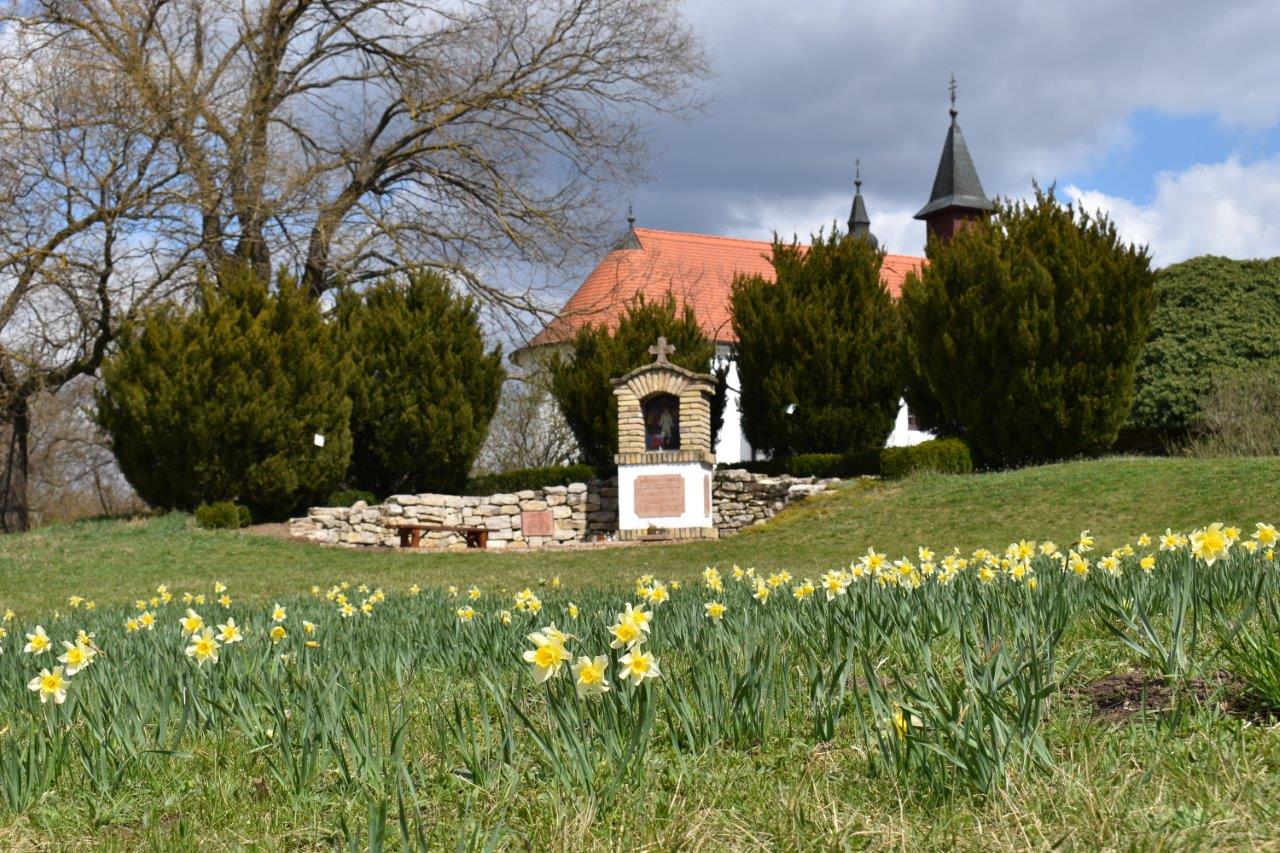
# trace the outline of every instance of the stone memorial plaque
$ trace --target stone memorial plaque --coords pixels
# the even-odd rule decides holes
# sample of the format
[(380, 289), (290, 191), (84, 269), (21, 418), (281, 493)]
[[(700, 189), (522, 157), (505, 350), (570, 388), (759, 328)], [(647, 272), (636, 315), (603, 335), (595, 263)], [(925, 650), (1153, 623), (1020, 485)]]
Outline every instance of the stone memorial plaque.
[(548, 537), (554, 535), (554, 521), (552, 509), (545, 510), (527, 511), (521, 512), (521, 528), (525, 538), (534, 537)]
[(711, 477), (709, 476), (704, 477), (704, 514), (710, 516), (711, 512), (712, 492)]
[(636, 516), (642, 518), (675, 517), (683, 515), (685, 508), (684, 478), (678, 474), (671, 475), (649, 475), (637, 477), (634, 484), (634, 503)]

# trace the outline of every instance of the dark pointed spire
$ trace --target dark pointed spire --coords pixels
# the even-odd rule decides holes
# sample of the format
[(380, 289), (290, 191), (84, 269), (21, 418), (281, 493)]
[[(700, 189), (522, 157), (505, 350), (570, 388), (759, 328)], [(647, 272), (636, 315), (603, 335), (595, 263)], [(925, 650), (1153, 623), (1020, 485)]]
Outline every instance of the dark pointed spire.
[(627, 213), (627, 221), (628, 225), (627, 229), (614, 245), (611, 250), (637, 250), (643, 248), (634, 230), (636, 220), (634, 213), (633, 206), (629, 203)]
[(870, 221), (861, 191), (860, 164), (860, 159), (855, 159), (855, 194), (848, 224), (848, 235), (865, 240), (874, 248), (878, 248), (878, 240), (870, 231)]
[(928, 203), (915, 215), (915, 219), (930, 220), (941, 212), (951, 210), (962, 219), (983, 215), (994, 208), (992, 202), (986, 197), (972, 159), (956, 119), (958, 112), (955, 106), (956, 92), (956, 82), (953, 74), (949, 83), (951, 123), (949, 127)]

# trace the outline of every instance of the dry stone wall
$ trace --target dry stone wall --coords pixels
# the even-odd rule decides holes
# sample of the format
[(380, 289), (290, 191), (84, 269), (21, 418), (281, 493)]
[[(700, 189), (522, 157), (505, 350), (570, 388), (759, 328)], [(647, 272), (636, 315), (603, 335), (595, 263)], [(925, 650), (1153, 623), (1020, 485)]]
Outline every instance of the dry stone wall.
[[(395, 546), (399, 544), (398, 526), (407, 523), (446, 527), (482, 528), (488, 531), (489, 550), (547, 548), (612, 539), (617, 531), (618, 496), (616, 479), (610, 479), (479, 497), (430, 494), (393, 496), (382, 504), (371, 506), (359, 501), (352, 507), (318, 507), (289, 523), (293, 536), (325, 544), (348, 546)], [(714, 494), (714, 523), (724, 536), (748, 526), (766, 521), (787, 505), (824, 490), (835, 481), (788, 477), (770, 477), (739, 470), (716, 471)], [(434, 550), (466, 550), (463, 534), (453, 531), (422, 531), (421, 547)], [(524, 530), (526, 519), (530, 519), (530, 532)], [(551, 525), (544, 526), (549, 512)]]
[(740, 469), (717, 470), (713, 492), (713, 523), (723, 537), (737, 532), (746, 527), (766, 522), (788, 505), (823, 491), (839, 481), (834, 479), (818, 480), (812, 477), (772, 476), (751, 473)]

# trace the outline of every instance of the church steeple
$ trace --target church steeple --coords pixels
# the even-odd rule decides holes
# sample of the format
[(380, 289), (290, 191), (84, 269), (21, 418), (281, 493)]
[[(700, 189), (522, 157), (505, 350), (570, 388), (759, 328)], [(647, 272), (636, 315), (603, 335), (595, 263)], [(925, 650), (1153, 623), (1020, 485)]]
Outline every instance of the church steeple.
[(860, 159), (855, 159), (855, 194), (848, 224), (848, 232), (849, 236), (864, 240), (874, 249), (878, 247), (878, 240), (870, 230), (870, 221), (861, 191), (862, 182), (860, 176)]
[(627, 214), (627, 228), (612, 247), (613, 251), (622, 250), (637, 250), (642, 248), (640, 241), (635, 232), (635, 225), (636, 221), (633, 208), (629, 203)]
[(956, 119), (958, 114), (955, 104), (956, 82), (953, 75), (949, 86), (951, 102), (950, 115), (951, 119), (929, 201), (913, 218), (925, 220), (930, 238), (948, 239), (968, 222), (984, 217), (995, 207), (985, 194), (972, 159)]

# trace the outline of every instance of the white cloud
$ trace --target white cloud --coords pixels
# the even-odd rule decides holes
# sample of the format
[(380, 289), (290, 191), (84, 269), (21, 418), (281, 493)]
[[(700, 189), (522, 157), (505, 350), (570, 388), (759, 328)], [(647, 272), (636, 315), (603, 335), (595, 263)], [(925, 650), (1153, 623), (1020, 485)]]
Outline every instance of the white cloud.
[(1162, 266), (1201, 254), (1218, 254), (1236, 258), (1280, 256), (1280, 156), (1248, 163), (1232, 158), (1220, 163), (1198, 164), (1181, 171), (1160, 173), (1156, 178), (1156, 190), (1149, 204), (1139, 204), (1124, 198), (1074, 186), (1065, 187), (1063, 193), (1068, 199), (1082, 203), (1087, 210), (1106, 210), (1124, 239), (1150, 245), (1156, 265)]

